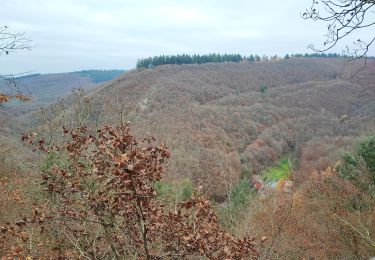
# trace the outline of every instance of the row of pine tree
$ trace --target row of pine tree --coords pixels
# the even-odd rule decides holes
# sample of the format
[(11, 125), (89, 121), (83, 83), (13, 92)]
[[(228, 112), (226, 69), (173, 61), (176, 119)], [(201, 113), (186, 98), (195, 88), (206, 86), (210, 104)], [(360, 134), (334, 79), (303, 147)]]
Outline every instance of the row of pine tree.
[[(232, 62), (237, 62), (248, 61), (250, 62), (265, 61), (283, 59), (277, 55), (269, 57), (265, 55), (261, 56), (257, 55), (244, 56), (239, 54), (219, 54), (213, 53), (211, 54), (200, 55), (198, 54), (190, 55), (186, 54), (170, 55), (163, 55), (139, 59), (138, 60), (136, 65), (137, 69), (143, 68), (147, 68), (147, 69), (155, 67), (159, 65), (172, 64), (198, 64), (209, 63)], [(284, 58), (285, 59), (297, 57), (312, 57), (335, 58), (346, 58), (350, 56), (333, 53), (319, 53), (307, 54), (309, 53), (302, 54), (296, 53), (298, 54), (285, 55)]]

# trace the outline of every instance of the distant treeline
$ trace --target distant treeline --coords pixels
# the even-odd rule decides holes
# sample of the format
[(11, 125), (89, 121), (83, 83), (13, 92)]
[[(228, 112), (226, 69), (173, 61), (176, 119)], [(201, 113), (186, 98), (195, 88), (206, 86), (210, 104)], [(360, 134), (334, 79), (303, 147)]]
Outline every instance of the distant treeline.
[[(170, 55), (163, 55), (139, 59), (138, 60), (136, 65), (137, 69), (144, 68), (152, 68), (158, 66), (158, 65), (175, 64), (179, 65), (184, 64), (198, 64), (209, 63), (232, 62), (242, 62), (246, 61), (251, 62), (264, 61), (285, 59), (294, 58), (304, 57), (311, 58), (315, 57), (328, 58), (352, 58), (353, 56), (344, 55), (335, 53), (307, 53), (303, 54), (299, 53), (295, 54), (287, 54), (283, 57), (277, 56), (278, 55), (271, 56), (261, 55), (263, 56), (255, 55), (246, 56), (239, 54), (218, 54), (214, 53), (212, 54), (207, 54), (201, 55), (197, 54), (191, 55), (186, 54)], [(367, 57), (372, 59), (375, 57)]]
[[(83, 71), (79, 71), (69, 72), (74, 74), (78, 74), (83, 77), (90, 77), (93, 82), (98, 83), (106, 81), (111, 80), (119, 76), (125, 72), (125, 70), (81, 70)], [(42, 74), (38, 73), (36, 74), (31, 74), (19, 76), (15, 77), (16, 80), (25, 79), (46, 75), (47, 74)], [(60, 73), (56, 73), (54, 74), (58, 74)]]
[(81, 76), (86, 77), (90, 77), (93, 82), (98, 83), (106, 81), (111, 80), (119, 76), (125, 72), (125, 70), (86, 70), (82, 71), (74, 72), (75, 73), (79, 73)]
[[(186, 64), (199, 64), (208, 63), (215, 62), (213, 63), (224, 62), (239, 62), (245, 59), (241, 54), (209, 54), (203, 55), (195, 54), (193, 55), (183, 54), (181, 55), (164, 55), (151, 57), (138, 60), (137, 64), (137, 68), (151, 68), (159, 65), (172, 64), (179, 64), (177, 65)], [(259, 56), (256, 57), (260, 60)], [(254, 55), (253, 57), (254, 61), (255, 59)]]
[(25, 79), (38, 76), (43, 75), (39, 73), (34, 73), (36, 74), (31, 74), (19, 76), (17, 76), (14, 78), (18, 80), (21, 79)]

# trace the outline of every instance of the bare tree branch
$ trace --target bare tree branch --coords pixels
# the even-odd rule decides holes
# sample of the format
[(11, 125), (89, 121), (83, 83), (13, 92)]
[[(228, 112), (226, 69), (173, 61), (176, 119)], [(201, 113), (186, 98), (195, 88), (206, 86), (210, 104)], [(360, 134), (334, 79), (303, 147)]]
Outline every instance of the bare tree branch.
[[(21, 50), (31, 50), (32, 48), (31, 44), (31, 40), (26, 37), (24, 33), (14, 33), (10, 32), (8, 26), (0, 26), (0, 56), (5, 54), (6, 55)], [(15, 78), (21, 74), (15, 75), (14, 74), (4, 75), (0, 74), (0, 81), (5, 81), (10, 88), (10, 93), (4, 93), (0, 89), (0, 104), (8, 101), (12, 99), (17, 99), (21, 101), (26, 101), (30, 100), (29, 95), (25, 95), (23, 90), (22, 92), (18, 84), (17, 83)]]
[(24, 33), (13, 33), (9, 32), (9, 27), (7, 26), (3, 26), (1, 27), (0, 28), (0, 55), (7, 55), (13, 52), (15, 52), (21, 50), (31, 50), (32, 48), (31, 44), (31, 40), (26, 37)]
[[(317, 52), (324, 52), (329, 50), (336, 46), (338, 42), (347, 37), (354, 32), (366, 28), (370, 27), (375, 25), (375, 21), (369, 20), (369, 14), (375, 9), (375, 0), (313, 0), (312, 6), (301, 15), (305, 19), (310, 19), (314, 21), (323, 21), (328, 23), (327, 30), (326, 39), (323, 44), (324, 48), (316, 48), (312, 45), (308, 46), (313, 50)], [(348, 55), (353, 56), (357, 59), (362, 58), (367, 58), (367, 55), (369, 48), (375, 41), (375, 36), (370, 37), (372, 38), (366, 40), (358, 39), (353, 42), (353, 46), (351, 48), (347, 47), (346, 51)]]

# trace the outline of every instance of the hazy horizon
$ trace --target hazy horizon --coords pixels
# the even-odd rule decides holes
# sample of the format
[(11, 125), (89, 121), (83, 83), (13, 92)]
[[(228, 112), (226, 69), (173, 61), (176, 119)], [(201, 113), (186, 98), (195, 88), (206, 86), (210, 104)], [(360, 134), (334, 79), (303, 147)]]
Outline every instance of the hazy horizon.
[[(114, 0), (104, 2), (97, 0), (92, 1), (86, 0), (77, 2), (72, 0), (64, 1), (16, 0), (3, 3), (0, 13), (2, 20), (1, 25), (8, 25), (13, 33), (24, 32), (33, 42), (34, 48), (30, 51), (21, 51), (0, 57), (0, 74), (31, 72), (29, 73), (55, 73), (94, 69), (133, 69), (138, 59), (161, 54), (179, 54), (238, 53), (243, 55), (258, 54), (283, 56), (288, 53), (298, 53), (313, 52), (306, 47), (311, 43), (318, 47), (322, 45), (326, 31), (326, 24), (302, 19), (301, 14), (310, 5), (310, 1), (301, 1), (295, 0), (284, 2), (272, 0), (257, 3), (242, 0), (230, 1), (178, 1), (141, 1), (137, 2)], [(353, 38), (342, 42), (330, 52), (340, 53)], [(366, 36), (366, 30), (353, 36), (354, 37)], [(368, 54), (374, 55), (373, 48)]]

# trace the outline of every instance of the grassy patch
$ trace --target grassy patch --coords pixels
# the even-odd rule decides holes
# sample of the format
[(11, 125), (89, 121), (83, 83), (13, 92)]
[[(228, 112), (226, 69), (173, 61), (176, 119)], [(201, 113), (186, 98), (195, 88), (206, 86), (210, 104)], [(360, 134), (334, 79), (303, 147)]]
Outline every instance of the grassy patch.
[(267, 181), (276, 181), (289, 177), (289, 175), (291, 171), (291, 166), (290, 166), (288, 158), (284, 158), (280, 160), (277, 166), (273, 167), (270, 168), (264, 171), (263, 171), (262, 175), (264, 180)]
[(190, 179), (184, 179), (182, 180), (181, 180), (177, 183), (168, 183), (160, 181), (156, 182), (154, 187), (159, 197), (159, 198), (168, 200), (176, 202), (176, 203), (186, 201), (192, 196), (194, 189), (193, 185)]

